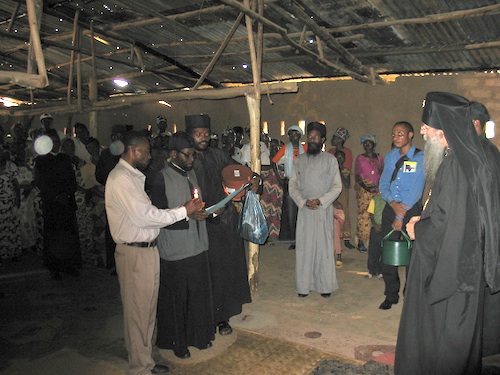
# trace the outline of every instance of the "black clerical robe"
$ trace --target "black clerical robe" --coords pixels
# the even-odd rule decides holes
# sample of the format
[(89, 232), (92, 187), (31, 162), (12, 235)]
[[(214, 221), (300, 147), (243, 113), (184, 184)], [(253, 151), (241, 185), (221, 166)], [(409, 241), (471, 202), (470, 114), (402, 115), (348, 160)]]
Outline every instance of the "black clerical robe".
[[(251, 302), (246, 257), (244, 244), (238, 230), (238, 214), (234, 205), (230, 201), (222, 214), (214, 218), (207, 218), (207, 228), (209, 240), (209, 255), (213, 294), (214, 316), (214, 323), (227, 322), (229, 318), (242, 312), (242, 304)], [(222, 149), (208, 148), (203, 153), (199, 154), (194, 164), (194, 168), (199, 185), (203, 194), (203, 199), (208, 207), (218, 202), (226, 196), (223, 186), (222, 169), (228, 165), (236, 163)]]
[(415, 242), (413, 247), (396, 349), (395, 374), (413, 375), (430, 374), (448, 375), (467, 374), (481, 374), (481, 349), (484, 291), (483, 246), (477, 219), (478, 211), (475, 199), (468, 186), (468, 179), (460, 167), (451, 150), (439, 168), (433, 185), (431, 198), (419, 221), (415, 226)]

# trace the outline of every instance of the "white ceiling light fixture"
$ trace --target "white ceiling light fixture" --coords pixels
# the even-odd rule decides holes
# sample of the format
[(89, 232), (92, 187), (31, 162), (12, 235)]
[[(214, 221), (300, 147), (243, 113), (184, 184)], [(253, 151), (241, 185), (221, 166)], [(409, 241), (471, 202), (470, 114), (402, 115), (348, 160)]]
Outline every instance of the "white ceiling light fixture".
[(172, 106), (171, 104), (163, 100), (159, 100), (158, 104), (159, 102), (159, 104), (167, 106), (171, 108)]
[(96, 36), (94, 36), (94, 39), (99, 42), (105, 45), (110, 45), (110, 43), (104, 39), (100, 37)]
[(120, 87), (124, 87), (128, 85), (129, 83), (128, 81), (121, 79), (115, 79), (114, 78), (113, 83), (116, 85)]

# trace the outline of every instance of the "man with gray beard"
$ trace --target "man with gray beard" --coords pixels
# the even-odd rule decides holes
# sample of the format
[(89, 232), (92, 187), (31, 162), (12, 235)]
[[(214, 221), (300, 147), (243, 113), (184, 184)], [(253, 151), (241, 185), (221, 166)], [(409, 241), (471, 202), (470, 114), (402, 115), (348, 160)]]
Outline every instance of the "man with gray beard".
[[(494, 293), (500, 290), (500, 269), (498, 249), (499, 234), (497, 227), (500, 204), (493, 185), (492, 170), (472, 123), (471, 108), (468, 100), (458, 95), (440, 92), (427, 93), (423, 111), (421, 132), (425, 137), (427, 143), (439, 142), (442, 146), (429, 146), (444, 151), (443, 158), (436, 171), (430, 198), (419, 219), (413, 218), (407, 226), (408, 233), (415, 239), (409, 271), (404, 304), (399, 328), (394, 369), (396, 374), (414, 375), (427, 374), (454, 375), (459, 374), (481, 374), (483, 318), (484, 309), (489, 308), (484, 302), (485, 283)], [(428, 172), (432, 176), (430, 168)]]
[[(435, 132), (434, 133), (431, 135), (427, 134), (423, 134), (424, 141), (426, 141), (424, 151), (425, 151), (424, 158), (424, 170), (427, 184), (430, 186), (433, 184), (437, 171), (443, 160), (446, 147), (442, 144)], [(425, 126), (423, 124), (422, 128)]]

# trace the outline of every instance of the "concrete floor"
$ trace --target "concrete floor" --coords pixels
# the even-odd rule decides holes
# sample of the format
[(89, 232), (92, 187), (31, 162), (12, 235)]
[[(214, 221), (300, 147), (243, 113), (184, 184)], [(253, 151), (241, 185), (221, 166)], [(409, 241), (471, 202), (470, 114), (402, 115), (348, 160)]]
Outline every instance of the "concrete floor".
[[(0, 373), (8, 375), (27, 374), (122, 374), (127, 367), (126, 352), (123, 343), (121, 307), (117, 279), (104, 269), (84, 269), (81, 276), (76, 278), (66, 277), (61, 281), (50, 280), (49, 273), (33, 260), (28, 272), (22, 271), (22, 265), (3, 263), (0, 267), (0, 313), (1, 317), (0, 326)], [(192, 358), (183, 363), (195, 363), (222, 355), (234, 342), (240, 330), (313, 348), (333, 357), (355, 362), (372, 360), (392, 364), (402, 303), (387, 311), (379, 310), (378, 306), (384, 299), (384, 284), (382, 280), (365, 278), (367, 255), (354, 250), (343, 249), (343, 268), (337, 268), (337, 277), (340, 287), (330, 298), (324, 298), (314, 291), (306, 298), (298, 298), (294, 286), (295, 251), (288, 249), (288, 244), (263, 245), (260, 249), (258, 291), (251, 304), (245, 305), (242, 313), (230, 320), (236, 334), (227, 337), (217, 336), (213, 348), (203, 351), (191, 350)], [(174, 365), (183, 361), (174, 357), (170, 351), (155, 350), (156, 358)]]

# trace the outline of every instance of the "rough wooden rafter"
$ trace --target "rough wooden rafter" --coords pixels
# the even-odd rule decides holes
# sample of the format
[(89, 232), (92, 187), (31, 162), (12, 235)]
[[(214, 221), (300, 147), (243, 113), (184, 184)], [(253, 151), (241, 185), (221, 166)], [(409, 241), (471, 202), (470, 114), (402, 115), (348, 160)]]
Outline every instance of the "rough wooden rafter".
[(284, 42), (292, 46), (297, 50), (314, 57), (319, 62), (327, 66), (331, 67), (348, 75), (357, 80), (370, 83), (371, 81), (369, 78), (351, 70), (343, 66), (325, 59), (320, 58), (318, 54), (302, 46), (289, 37), (287, 30), (262, 16), (246, 8), (240, 3), (234, 0), (219, 0), (222, 2), (233, 7), (249, 16), (253, 19), (259, 22), (282, 35)]
[(240, 12), (237, 18), (229, 32), (224, 39), (216, 53), (196, 83), (193, 87), (193, 89), (197, 89), (203, 82), (215, 65), (230, 41), (236, 31), (239, 27), (244, 14)]
[[(218, 89), (212, 89), (164, 92), (161, 92), (153, 94), (116, 96), (111, 98), (93, 103), (89, 101), (83, 105), (82, 112), (105, 110), (112, 108), (126, 108), (136, 104), (150, 103), (153, 101), (164, 100), (169, 102), (187, 100), (203, 99), (210, 100), (219, 100), (245, 96), (250, 95), (254, 95), (255, 89), (253, 85), (247, 85), (243, 86)], [(268, 94), (281, 94), (298, 92), (298, 84), (293, 82), (285, 83), (262, 83), (260, 89), (261, 93)], [(24, 109), (0, 109), (0, 116), (14, 116), (39, 115), (47, 111), (48, 106), (40, 106), (40, 108)], [(61, 105), (57, 106), (50, 106), (50, 113), (54, 115), (59, 114), (76, 113), (80, 111), (77, 105)]]
[(38, 0), (26, 0), (27, 5), (30, 29), (30, 38), (34, 55), (35, 55), (38, 72), (38, 74), (4, 71), (0, 71), (0, 83), (10, 82), (22, 86), (30, 88), (42, 88), (48, 86), (48, 77), (42, 50), (39, 32), (40, 25), (39, 24), (37, 15), (42, 11), (42, 1)]
[(362, 63), (338, 42), (327, 29), (320, 26), (297, 4), (295, 0), (286, 0), (281, 3), (286, 6), (286, 12), (284, 9), (281, 11), (290, 13), (312, 30), (314, 34), (321, 38), (322, 42), (337, 53), (342, 61), (346, 64), (348, 68), (357, 73), (364, 76), (370, 77), (370, 81), (373, 74), (375, 78), (378, 82), (384, 82), (378, 74), (371, 72), (369, 67), (365, 67)]

